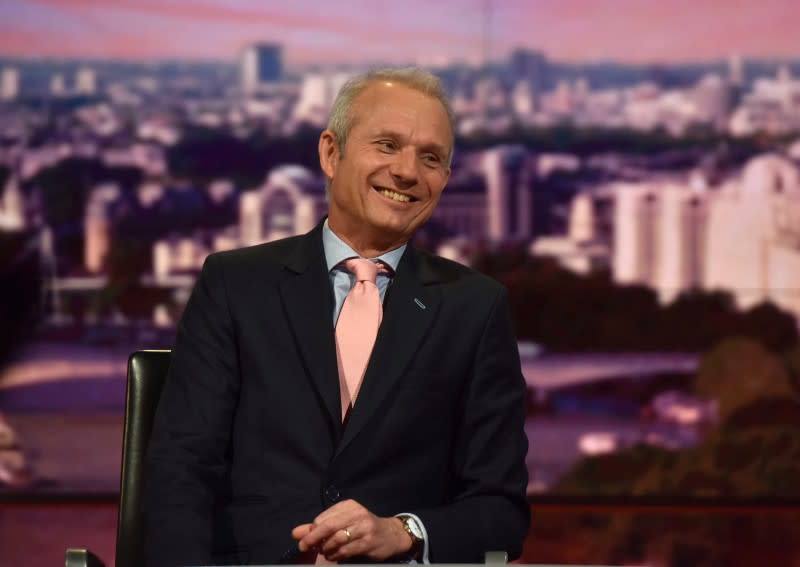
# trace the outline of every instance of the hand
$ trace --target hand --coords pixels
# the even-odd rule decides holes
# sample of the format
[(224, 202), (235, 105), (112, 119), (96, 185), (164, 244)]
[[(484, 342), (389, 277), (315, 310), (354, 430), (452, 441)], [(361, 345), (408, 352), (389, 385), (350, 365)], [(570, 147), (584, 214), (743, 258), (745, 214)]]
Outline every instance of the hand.
[(329, 508), (316, 517), (312, 523), (299, 525), (293, 529), (292, 535), (298, 542), (298, 546), (302, 554), (314, 549), (329, 561), (341, 561), (349, 557), (364, 556), (377, 562), (407, 552), (411, 547), (413, 542), (398, 518), (392, 517), (386, 518), (378, 517), (354, 500), (346, 500)]

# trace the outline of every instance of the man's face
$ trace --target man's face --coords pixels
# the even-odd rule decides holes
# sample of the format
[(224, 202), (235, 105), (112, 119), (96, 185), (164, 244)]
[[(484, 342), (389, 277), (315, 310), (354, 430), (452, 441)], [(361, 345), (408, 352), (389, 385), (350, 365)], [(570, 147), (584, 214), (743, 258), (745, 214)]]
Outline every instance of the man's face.
[(370, 85), (352, 102), (352, 125), (344, 148), (340, 148), (338, 142), (329, 131), (323, 132), (319, 144), (321, 165), (330, 182), (329, 209), (329, 226), (360, 253), (385, 251), (404, 243), (430, 217), (451, 173), (447, 163), (452, 143), (452, 135), (445, 110), (436, 99), (398, 83), (377, 82)]

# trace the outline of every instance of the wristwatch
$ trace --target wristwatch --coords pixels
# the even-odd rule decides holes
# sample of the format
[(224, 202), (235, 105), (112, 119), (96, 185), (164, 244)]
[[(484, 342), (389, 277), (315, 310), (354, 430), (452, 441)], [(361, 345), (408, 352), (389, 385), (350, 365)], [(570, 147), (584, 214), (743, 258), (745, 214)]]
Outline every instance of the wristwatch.
[(403, 559), (408, 560), (414, 559), (420, 561), (423, 557), (424, 545), (425, 541), (424, 537), (424, 533), (418, 522), (413, 516), (405, 514), (400, 514), (396, 516), (401, 522), (405, 531), (408, 533), (412, 541), (411, 547), (406, 554), (404, 554)]

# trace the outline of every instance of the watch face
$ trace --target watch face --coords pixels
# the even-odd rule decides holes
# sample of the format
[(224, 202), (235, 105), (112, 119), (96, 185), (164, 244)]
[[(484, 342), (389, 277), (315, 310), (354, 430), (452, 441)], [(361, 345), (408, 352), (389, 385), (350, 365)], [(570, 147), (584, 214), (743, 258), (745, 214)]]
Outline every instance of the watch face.
[(406, 516), (405, 521), (406, 525), (411, 533), (418, 539), (422, 540), (424, 536), (422, 531), (420, 527), (414, 518)]

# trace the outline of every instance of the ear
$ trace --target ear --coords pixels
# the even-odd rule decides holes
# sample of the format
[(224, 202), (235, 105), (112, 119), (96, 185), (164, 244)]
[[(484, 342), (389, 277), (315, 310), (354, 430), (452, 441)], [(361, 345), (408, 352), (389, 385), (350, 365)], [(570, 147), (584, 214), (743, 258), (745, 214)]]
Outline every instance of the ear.
[(339, 145), (335, 136), (330, 130), (326, 129), (321, 133), (318, 146), (320, 165), (322, 170), (328, 179), (333, 179), (340, 157)]

